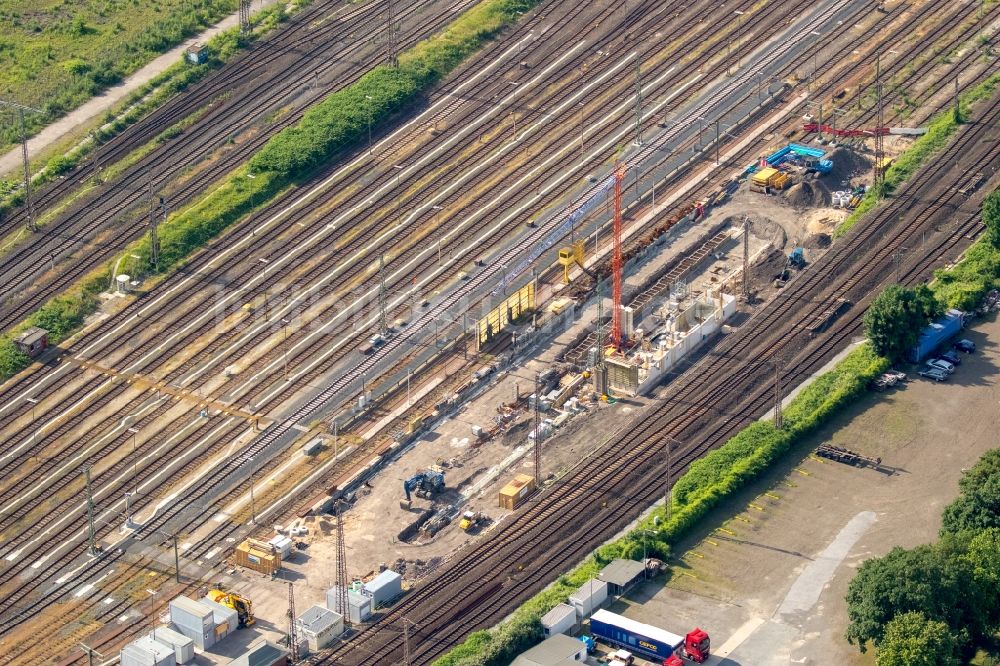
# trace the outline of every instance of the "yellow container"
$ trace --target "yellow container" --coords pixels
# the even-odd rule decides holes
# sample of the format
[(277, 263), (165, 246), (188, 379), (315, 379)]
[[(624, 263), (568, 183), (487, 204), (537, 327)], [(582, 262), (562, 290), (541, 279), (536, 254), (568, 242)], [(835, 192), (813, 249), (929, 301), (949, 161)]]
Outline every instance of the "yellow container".
[(505, 509), (512, 510), (516, 509), (526, 498), (530, 496), (535, 489), (536, 485), (534, 477), (523, 474), (517, 474), (514, 479), (500, 490), (499, 495), (499, 506)]

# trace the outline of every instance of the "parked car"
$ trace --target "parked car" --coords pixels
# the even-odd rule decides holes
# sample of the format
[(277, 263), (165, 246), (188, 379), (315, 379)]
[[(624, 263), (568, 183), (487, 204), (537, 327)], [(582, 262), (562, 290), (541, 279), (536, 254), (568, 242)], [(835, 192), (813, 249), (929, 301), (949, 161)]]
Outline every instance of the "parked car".
[(960, 365), (962, 361), (959, 355), (954, 351), (945, 351), (937, 357), (948, 362), (955, 366)]
[(938, 369), (949, 374), (953, 373), (955, 369), (955, 366), (947, 361), (937, 358), (928, 361), (927, 364), (929, 367), (933, 367)]
[(933, 367), (929, 367), (917, 373), (922, 377), (930, 379), (938, 382), (947, 381), (947, 373), (939, 369)]
[(953, 343), (953, 348), (959, 351), (970, 354), (976, 352), (976, 346), (974, 342), (970, 340), (966, 339), (961, 339)]
[(893, 377), (896, 381), (903, 382), (907, 381), (907, 373), (897, 370), (890, 370), (883, 374), (889, 377)]

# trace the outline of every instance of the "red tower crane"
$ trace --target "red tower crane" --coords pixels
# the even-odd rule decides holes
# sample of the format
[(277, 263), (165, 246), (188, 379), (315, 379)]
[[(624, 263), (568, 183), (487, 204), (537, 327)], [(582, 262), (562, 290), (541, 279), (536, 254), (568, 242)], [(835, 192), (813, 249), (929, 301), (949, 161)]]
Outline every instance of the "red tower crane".
[(622, 251), (621, 246), (622, 224), (622, 184), (626, 168), (624, 164), (616, 164), (615, 173), (614, 199), (613, 236), (612, 276), (612, 322), (611, 337), (612, 343), (616, 349), (620, 349), (623, 337), (621, 324), (622, 296)]

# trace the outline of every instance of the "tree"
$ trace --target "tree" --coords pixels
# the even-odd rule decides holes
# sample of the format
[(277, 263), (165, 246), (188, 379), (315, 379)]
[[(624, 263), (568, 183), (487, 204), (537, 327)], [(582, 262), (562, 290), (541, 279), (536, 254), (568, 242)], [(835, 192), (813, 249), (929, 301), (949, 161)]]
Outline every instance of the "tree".
[(874, 300), (865, 314), (864, 319), (866, 334), (877, 353), (894, 361), (902, 359), (908, 350), (916, 345), (920, 332), (935, 318), (940, 315), (941, 309), (932, 292), (924, 284), (912, 289), (897, 285), (891, 285), (882, 291)]
[(955, 644), (948, 625), (943, 622), (931, 620), (919, 612), (908, 612), (896, 616), (886, 625), (885, 636), (879, 644), (876, 655), (876, 666), (957, 666), (959, 661), (955, 653)]
[(986, 226), (985, 236), (988, 242), (994, 247), (1000, 249), (1000, 189), (994, 191), (984, 199), (983, 203), (981, 216), (983, 222)]
[(955, 533), (965, 530), (982, 530), (990, 528), (1000, 528), (1000, 449), (993, 449), (984, 454), (976, 464), (965, 472), (959, 483), (960, 495), (943, 511), (943, 520), (942, 533)]
[(928, 619), (943, 622), (950, 627), (955, 645), (965, 645), (970, 638), (980, 638), (988, 631), (983, 598), (990, 592), (978, 588), (970, 564), (959, 556), (964, 542), (957, 537), (949, 536), (936, 544), (919, 546), (911, 550), (896, 547), (885, 556), (865, 561), (849, 585), (847, 597), (850, 624), (846, 632), (847, 639), (864, 653), (869, 642), (880, 646), (888, 624), (895, 616), (912, 611), (923, 613)]

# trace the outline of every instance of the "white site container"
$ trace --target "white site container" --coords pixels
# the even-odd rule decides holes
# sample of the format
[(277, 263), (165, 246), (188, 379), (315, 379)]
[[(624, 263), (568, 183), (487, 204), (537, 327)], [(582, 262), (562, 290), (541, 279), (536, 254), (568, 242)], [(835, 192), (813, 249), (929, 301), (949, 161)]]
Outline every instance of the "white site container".
[(158, 642), (174, 648), (176, 664), (184, 665), (193, 661), (195, 655), (194, 650), (194, 643), (192, 639), (182, 634), (167, 625), (154, 629), (153, 634), (153, 638)]
[(564, 634), (571, 631), (575, 627), (577, 619), (576, 609), (568, 604), (559, 604), (552, 609), (541, 618), (541, 623), (543, 630), (543, 635), (547, 637), (558, 634)]
[(604, 581), (594, 578), (582, 585), (578, 591), (569, 596), (568, 604), (574, 607), (578, 615), (581, 619), (587, 617), (604, 604), (608, 597), (608, 584)]
[(121, 666), (174, 666), (176, 662), (174, 649), (155, 640), (149, 635), (140, 637), (140, 638), (128, 644), (121, 650), (120, 657)]

